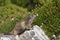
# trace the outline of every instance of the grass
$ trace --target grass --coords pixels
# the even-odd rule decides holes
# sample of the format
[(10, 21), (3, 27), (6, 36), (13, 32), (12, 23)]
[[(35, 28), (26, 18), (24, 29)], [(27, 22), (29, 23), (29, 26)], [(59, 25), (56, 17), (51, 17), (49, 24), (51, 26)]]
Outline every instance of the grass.
[[(0, 32), (4, 32), (2, 33), (7, 32), (11, 31), (11, 30), (14, 26), (16, 23), (17, 22), (26, 17), (26, 16), (30, 13), (26, 11), (28, 10), (21, 7), (17, 7), (19, 6), (13, 5), (12, 4), (7, 6), (1, 7), (0, 8)], [(27, 13), (28, 13), (28, 14), (27, 15)]]

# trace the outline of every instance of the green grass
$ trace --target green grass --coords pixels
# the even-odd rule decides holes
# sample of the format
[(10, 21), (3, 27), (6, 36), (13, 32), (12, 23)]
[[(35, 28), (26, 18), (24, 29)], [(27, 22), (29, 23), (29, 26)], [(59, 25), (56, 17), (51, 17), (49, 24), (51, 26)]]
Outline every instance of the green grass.
[(16, 23), (17, 22), (26, 17), (29, 13), (28, 11), (27, 13), (27, 9), (20, 7), (19, 7), (15, 5), (11, 5), (13, 4), (7, 6), (1, 7), (0, 8), (0, 32), (7, 32), (11, 31), (11, 30), (14, 26)]
[(32, 12), (38, 14), (38, 16), (33, 24), (36, 24), (40, 26), (41, 24), (42, 23), (43, 23), (43, 27), (42, 27), (45, 31), (48, 36), (53, 36), (51, 35), (56, 33), (57, 36), (60, 35), (60, 14), (59, 9), (55, 4), (55, 2), (50, 2), (48, 3), (47, 3), (43, 6), (42, 7), (35, 10)]

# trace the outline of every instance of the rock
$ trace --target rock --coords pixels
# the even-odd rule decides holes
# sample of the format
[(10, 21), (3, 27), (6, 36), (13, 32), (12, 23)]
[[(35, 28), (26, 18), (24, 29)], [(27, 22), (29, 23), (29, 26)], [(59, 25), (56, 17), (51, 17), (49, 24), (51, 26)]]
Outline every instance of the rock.
[(23, 34), (14, 36), (15, 35), (6, 35), (0, 36), (0, 40), (50, 40), (47, 36), (47, 34), (46, 36), (44, 32), (40, 27), (36, 25), (32, 27), (34, 28), (31, 30), (26, 30)]
[(51, 40), (56, 40), (56, 38), (57, 38), (55, 34), (53, 34)]

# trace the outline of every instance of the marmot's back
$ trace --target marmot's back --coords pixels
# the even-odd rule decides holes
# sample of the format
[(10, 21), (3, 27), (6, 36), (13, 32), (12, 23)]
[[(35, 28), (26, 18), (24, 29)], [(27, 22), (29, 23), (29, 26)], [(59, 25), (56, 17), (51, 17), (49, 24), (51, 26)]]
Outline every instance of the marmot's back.
[(31, 27), (31, 24), (35, 18), (37, 16), (35, 15), (31, 15), (29, 16), (25, 19), (22, 20), (16, 24), (14, 28), (10, 33), (16, 35), (23, 33), (25, 30), (31, 29), (32, 25)]

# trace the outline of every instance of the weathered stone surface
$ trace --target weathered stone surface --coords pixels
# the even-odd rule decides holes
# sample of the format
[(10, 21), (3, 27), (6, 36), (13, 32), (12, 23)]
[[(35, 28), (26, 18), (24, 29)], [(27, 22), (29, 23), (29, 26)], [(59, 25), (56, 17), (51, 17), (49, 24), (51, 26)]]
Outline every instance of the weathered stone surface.
[(49, 40), (49, 38), (45, 35), (44, 31), (38, 26), (36, 25), (32, 27), (34, 28), (33, 29), (28, 31), (27, 29), (23, 34), (22, 34), (18, 36), (19, 35), (13, 36), (15, 35), (4, 35), (0, 36), (0, 40)]

